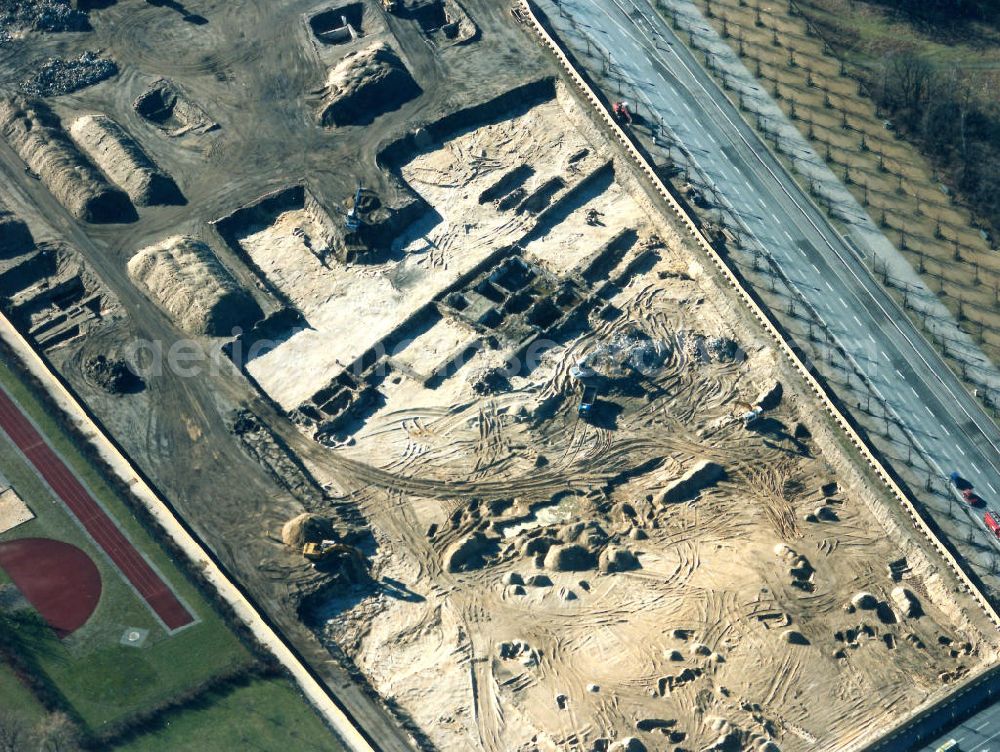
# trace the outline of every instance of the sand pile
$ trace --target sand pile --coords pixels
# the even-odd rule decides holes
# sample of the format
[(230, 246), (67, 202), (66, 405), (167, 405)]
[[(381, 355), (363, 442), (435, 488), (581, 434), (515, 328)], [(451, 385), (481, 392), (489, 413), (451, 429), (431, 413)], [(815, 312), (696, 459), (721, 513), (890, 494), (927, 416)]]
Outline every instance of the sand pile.
[(252, 297), (243, 290), (204, 243), (187, 236), (172, 236), (159, 244), (140, 250), (128, 263), (129, 275), (136, 284), (147, 291), (150, 297), (175, 320), (181, 328), (191, 333), (224, 336), (231, 334), (234, 327), (249, 328), (262, 317), (262, 312)]
[(69, 129), (70, 134), (76, 143), (111, 180), (125, 191), (137, 206), (183, 203), (183, 199), (177, 186), (172, 179), (159, 168), (132, 137), (117, 123), (104, 115), (88, 115), (79, 118), (73, 122)]
[(674, 503), (689, 500), (697, 496), (703, 489), (716, 483), (725, 477), (725, 469), (716, 463), (705, 460), (700, 460), (682, 476), (668, 484), (657, 496), (657, 500), (662, 504)]
[(44, 103), (19, 97), (0, 99), (0, 132), (25, 163), (75, 218), (90, 222), (111, 222), (132, 220), (135, 216), (134, 209), (124, 193), (108, 184), (102, 175), (87, 162), (66, 136), (56, 115)]
[(328, 77), (319, 114), (321, 125), (328, 126), (359, 125), (369, 124), (379, 115), (399, 107), (403, 103), (419, 95), (420, 89), (394, 50), (384, 43), (378, 42), (360, 51), (348, 54), (331, 71)]
[(26, 224), (8, 209), (4, 204), (0, 201), (0, 258), (11, 258), (29, 252), (34, 246), (34, 240)]
[(283, 525), (281, 533), (282, 542), (288, 546), (300, 550), (306, 542), (317, 542), (329, 539), (337, 539), (332, 524), (330, 520), (317, 514), (305, 512), (289, 520)]

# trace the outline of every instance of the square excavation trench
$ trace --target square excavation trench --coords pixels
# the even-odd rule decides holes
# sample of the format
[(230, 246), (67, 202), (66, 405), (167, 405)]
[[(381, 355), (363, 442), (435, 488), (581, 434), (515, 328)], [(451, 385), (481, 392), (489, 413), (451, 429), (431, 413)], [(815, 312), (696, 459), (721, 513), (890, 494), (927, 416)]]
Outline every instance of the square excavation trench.
[[(303, 243), (303, 237), (319, 235), (321, 222), (304, 209), (287, 210), (265, 226), (259, 226), (236, 237), (237, 244), (273, 287), (303, 314), (308, 326), (247, 365), (247, 370), (266, 393), (286, 410), (293, 410), (462, 277), (523, 236), (537, 221), (532, 210), (498, 209), (492, 202), (480, 203), (479, 196), (513, 166), (531, 162), (534, 173), (527, 182), (529, 196), (558, 177), (567, 183), (575, 177), (559, 177), (572, 157), (586, 147), (582, 135), (565, 127), (566, 114), (559, 100), (549, 100), (509, 119), (465, 131), (438, 147), (417, 154), (400, 168), (401, 177), (432, 207), (394, 242), (389, 262), (373, 264), (344, 264), (332, 261), (326, 268)], [(547, 230), (553, 239), (562, 232), (561, 224)]]
[(309, 26), (317, 40), (325, 44), (338, 45), (347, 43), (364, 35), (364, 28), (363, 23), (365, 12), (364, 5), (359, 2), (325, 10), (309, 18)]

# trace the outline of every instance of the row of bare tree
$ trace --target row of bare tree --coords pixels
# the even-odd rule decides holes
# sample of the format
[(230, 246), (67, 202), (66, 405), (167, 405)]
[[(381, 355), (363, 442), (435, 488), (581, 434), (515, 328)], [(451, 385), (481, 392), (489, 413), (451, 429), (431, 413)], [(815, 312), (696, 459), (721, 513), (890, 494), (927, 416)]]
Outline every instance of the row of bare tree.
[(896, 127), (917, 143), (933, 160), (978, 216), (994, 227), (1000, 227), (1000, 108), (994, 88), (997, 79), (990, 75), (937, 67), (915, 49), (903, 47), (884, 57), (875, 73), (872, 89), (876, 101), (890, 116)]
[(879, 5), (895, 10), (912, 18), (937, 25), (944, 24), (952, 25), (963, 21), (991, 21), (1000, 16), (1000, 9), (996, 0), (875, 0)]

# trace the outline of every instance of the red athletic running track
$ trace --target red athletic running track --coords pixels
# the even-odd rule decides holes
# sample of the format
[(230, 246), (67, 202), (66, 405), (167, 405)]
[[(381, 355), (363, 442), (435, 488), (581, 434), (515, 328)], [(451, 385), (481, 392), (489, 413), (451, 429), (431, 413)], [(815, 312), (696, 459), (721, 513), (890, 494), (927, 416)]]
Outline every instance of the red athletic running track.
[(194, 618), (103, 510), (83, 487), (58, 456), (43, 440), (37, 431), (4, 390), (0, 389), (0, 425), (48, 484), (82, 524), (87, 531), (170, 630), (177, 629), (193, 622)]

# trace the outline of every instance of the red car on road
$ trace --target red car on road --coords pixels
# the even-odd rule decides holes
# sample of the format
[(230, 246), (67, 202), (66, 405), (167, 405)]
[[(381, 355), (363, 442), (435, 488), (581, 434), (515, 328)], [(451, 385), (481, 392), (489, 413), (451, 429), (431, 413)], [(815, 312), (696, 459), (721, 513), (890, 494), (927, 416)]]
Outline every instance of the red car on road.
[(969, 489), (965, 489), (961, 492), (963, 498), (970, 506), (979, 507), (984, 505), (985, 501), (970, 488)]
[(988, 528), (1000, 539), (1000, 520), (991, 512), (987, 511), (984, 515), (984, 521)]

